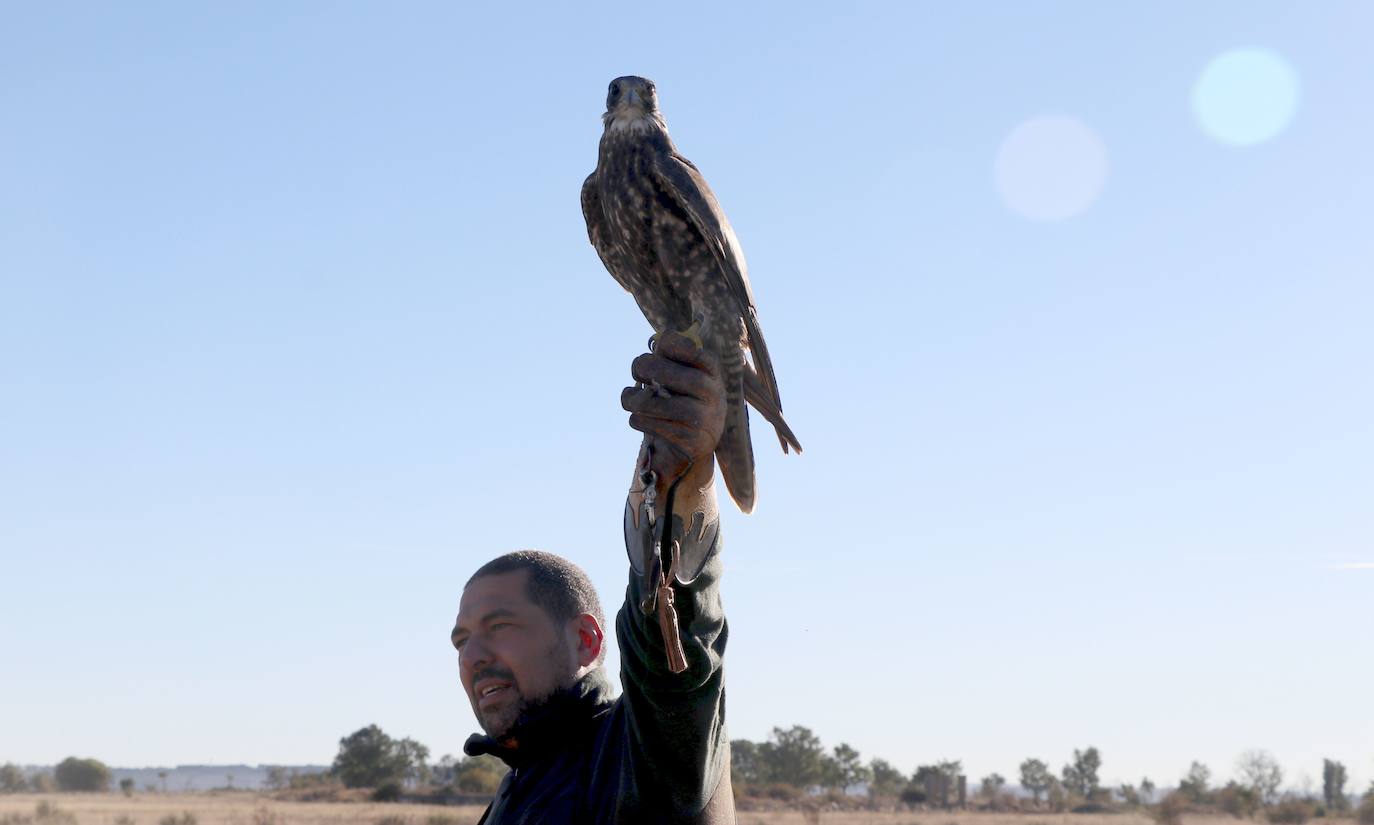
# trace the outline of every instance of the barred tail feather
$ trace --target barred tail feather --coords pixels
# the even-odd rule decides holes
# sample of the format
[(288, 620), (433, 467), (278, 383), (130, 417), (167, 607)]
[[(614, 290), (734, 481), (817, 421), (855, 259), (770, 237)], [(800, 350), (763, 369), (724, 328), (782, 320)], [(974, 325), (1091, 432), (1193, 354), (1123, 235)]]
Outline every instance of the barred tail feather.
[(727, 405), (725, 429), (714, 452), (728, 491), (740, 510), (746, 514), (752, 512), (755, 501), (755, 469), (745, 396), (745, 365), (742, 354), (734, 361), (723, 365)]

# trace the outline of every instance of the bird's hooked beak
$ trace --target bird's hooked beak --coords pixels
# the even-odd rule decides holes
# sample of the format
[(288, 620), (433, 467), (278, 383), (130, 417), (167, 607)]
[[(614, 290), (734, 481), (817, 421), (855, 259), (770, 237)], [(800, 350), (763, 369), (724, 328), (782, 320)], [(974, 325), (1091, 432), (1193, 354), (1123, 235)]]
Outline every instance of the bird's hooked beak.
[(622, 102), (622, 106), (627, 107), (632, 106), (643, 109), (647, 108), (637, 89), (631, 88), (626, 91)]

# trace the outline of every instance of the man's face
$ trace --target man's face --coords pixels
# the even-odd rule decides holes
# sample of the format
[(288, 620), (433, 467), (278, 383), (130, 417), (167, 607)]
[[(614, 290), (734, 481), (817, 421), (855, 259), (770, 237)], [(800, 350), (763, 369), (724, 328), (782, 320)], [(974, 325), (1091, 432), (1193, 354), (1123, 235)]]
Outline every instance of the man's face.
[(452, 639), (459, 652), (460, 677), (479, 723), (488, 736), (504, 736), (526, 707), (551, 695), (557, 689), (571, 684), (579, 663), (566, 636), (568, 629), (559, 627), (544, 609), (528, 600), (526, 589), (527, 570), (482, 576), (472, 581), (464, 590)]

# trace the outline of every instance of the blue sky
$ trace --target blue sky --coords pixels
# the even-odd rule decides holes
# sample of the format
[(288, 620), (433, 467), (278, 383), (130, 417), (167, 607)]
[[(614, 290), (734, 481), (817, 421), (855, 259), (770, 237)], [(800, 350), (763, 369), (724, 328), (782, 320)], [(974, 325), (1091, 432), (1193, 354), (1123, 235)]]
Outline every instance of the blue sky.
[[(463, 581), (480, 562), (514, 547), (551, 548), (586, 566), (610, 606), (624, 593), (619, 514), (636, 447), (617, 400), (649, 329), (586, 244), (577, 191), (594, 164), (606, 81), (627, 72), (654, 77), (674, 139), (707, 175), (741, 236), (790, 421), (807, 452), (785, 457), (758, 431), (759, 508), (749, 518), (726, 508), (729, 720), (733, 736), (763, 739), (772, 726), (799, 724), (902, 766), (958, 757), (975, 777), (1096, 744), (1106, 779), (1173, 783), (1196, 758), (1225, 778), (1243, 749), (1270, 749), (1294, 781), (1320, 781), (1321, 757), (1344, 760), (1358, 788), (1374, 779), (1374, 720), (1367, 711), (1374, 590), (1374, 393), (1366, 376), (1374, 349), (1374, 109), (1371, 6), (1351, 2), (1314, 5), (864, 4), (844, 13), (798, 4), (674, 7), (321, 4), (50, 4), (5, 10), (0, 46), (0, 760), (51, 762), (76, 753), (118, 764), (328, 762), (340, 737), (370, 722), (454, 754), (474, 726), (446, 640)], [(1298, 85), (1274, 133), (1252, 143), (1220, 140), (1214, 118), (1263, 118), (1283, 92), (1244, 76), (1196, 91), (1212, 60), (1247, 47), (1276, 57)], [(1023, 144), (1018, 127), (1048, 122), (1070, 128)], [(1046, 220), (1034, 204), (1068, 197), (1068, 214)], [(1197, 98), (1240, 107), (1199, 113)]]

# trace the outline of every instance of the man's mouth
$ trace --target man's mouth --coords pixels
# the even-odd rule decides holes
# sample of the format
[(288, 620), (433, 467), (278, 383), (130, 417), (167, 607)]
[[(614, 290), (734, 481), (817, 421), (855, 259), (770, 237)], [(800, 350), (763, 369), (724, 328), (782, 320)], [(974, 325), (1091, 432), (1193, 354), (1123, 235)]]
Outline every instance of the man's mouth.
[(479, 707), (484, 707), (489, 704), (495, 702), (508, 695), (511, 689), (510, 683), (504, 682), (493, 682), (482, 685), (476, 692)]

